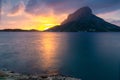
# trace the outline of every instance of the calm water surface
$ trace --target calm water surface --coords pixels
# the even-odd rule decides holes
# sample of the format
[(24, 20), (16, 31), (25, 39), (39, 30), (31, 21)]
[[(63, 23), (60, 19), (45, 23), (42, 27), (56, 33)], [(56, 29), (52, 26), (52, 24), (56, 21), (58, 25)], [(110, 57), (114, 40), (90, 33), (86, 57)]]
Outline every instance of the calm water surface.
[(31, 74), (35, 73), (42, 74), (48, 74), (59, 73), (65, 75), (69, 75), (75, 77), (81, 78), (84, 80), (119, 80), (120, 73), (119, 57), (120, 59), (120, 33), (49, 33), (29, 32), (0, 32), (0, 68), (6, 68), (12, 70), (16, 72)]

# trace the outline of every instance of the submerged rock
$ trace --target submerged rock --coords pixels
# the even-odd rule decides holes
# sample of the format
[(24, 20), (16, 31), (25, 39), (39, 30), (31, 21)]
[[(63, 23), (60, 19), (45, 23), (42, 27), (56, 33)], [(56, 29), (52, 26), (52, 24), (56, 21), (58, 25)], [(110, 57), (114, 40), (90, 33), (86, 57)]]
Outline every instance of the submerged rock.
[(0, 77), (4, 77), (7, 76), (4, 72), (0, 71)]

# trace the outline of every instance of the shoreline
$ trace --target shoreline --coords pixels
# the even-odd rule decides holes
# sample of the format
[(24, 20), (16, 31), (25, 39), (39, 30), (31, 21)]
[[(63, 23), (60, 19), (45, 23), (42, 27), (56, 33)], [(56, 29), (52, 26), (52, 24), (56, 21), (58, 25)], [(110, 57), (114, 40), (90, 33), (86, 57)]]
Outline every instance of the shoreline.
[(59, 75), (60, 74), (52, 75), (38, 75), (40, 74), (32, 75), (28, 75), (12, 72), (14, 71), (10, 71), (6, 69), (2, 70), (0, 70), (0, 80), (81, 80), (83, 79), (74, 78), (69, 76)]

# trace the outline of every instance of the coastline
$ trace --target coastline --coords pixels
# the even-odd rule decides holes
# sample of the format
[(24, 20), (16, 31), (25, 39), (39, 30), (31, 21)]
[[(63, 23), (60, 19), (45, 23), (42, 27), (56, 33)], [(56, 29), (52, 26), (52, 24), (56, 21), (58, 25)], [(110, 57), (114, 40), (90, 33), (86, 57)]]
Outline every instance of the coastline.
[(38, 75), (40, 74), (32, 75), (28, 75), (12, 72), (14, 71), (10, 71), (6, 69), (2, 69), (4, 70), (0, 70), (0, 80), (83, 80), (81, 79), (75, 78), (67, 76), (61, 75)]

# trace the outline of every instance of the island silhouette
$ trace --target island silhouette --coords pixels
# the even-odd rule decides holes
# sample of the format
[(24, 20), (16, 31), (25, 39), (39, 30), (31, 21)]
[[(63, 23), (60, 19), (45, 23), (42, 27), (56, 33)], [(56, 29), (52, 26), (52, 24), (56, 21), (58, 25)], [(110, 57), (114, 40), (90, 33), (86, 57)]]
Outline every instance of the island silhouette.
[(101, 18), (100, 18), (93, 14), (92, 10), (91, 8), (86, 6), (87, 7), (83, 7), (74, 12), (75, 13), (70, 14), (66, 20), (62, 22), (60, 26), (56, 26), (45, 31), (54, 32), (118, 32), (120, 31), (120, 27), (113, 24), (107, 22)]
[(29, 30), (17, 29), (4, 29), (0, 30), (0, 32), (41, 32), (39, 30), (33, 29)]

